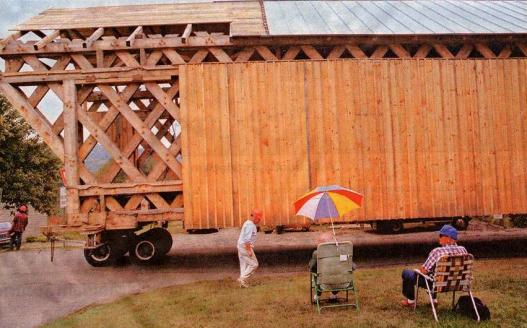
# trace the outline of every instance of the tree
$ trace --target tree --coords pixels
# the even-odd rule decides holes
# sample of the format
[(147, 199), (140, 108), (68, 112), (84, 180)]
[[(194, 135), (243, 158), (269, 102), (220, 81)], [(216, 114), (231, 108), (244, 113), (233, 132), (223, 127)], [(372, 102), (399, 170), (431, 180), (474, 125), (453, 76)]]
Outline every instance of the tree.
[(60, 179), (59, 170), (61, 166), (61, 162), (42, 141), (35, 132), (12, 107), (5, 97), (0, 94), (0, 187), (2, 191), (1, 201), (6, 208), (12, 208), (22, 204), (28, 204), (34, 207), (37, 211), (49, 214), (54, 213), (58, 203), (58, 190), (60, 186)]

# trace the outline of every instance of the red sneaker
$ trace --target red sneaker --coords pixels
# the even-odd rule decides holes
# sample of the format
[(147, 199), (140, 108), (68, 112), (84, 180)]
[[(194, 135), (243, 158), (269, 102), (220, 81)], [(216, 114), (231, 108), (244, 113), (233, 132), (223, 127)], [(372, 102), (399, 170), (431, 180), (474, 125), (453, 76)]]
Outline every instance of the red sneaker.
[(407, 299), (405, 299), (401, 301), (401, 305), (404, 307), (412, 308), (415, 307), (415, 301), (413, 302), (411, 302)]

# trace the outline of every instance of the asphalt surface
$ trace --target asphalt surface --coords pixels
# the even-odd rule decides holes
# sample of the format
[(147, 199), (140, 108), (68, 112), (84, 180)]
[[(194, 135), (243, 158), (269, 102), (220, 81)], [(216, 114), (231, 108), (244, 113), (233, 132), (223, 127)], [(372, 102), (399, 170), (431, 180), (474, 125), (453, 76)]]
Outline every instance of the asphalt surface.
[[(105, 268), (93, 268), (85, 262), (81, 249), (56, 249), (54, 262), (50, 262), (50, 248), (38, 250), (22, 250), (18, 252), (0, 251), (0, 327), (36, 327), (94, 303), (105, 303), (126, 295), (178, 284), (185, 284), (197, 281), (229, 278), (234, 279), (238, 276), (238, 263), (235, 245), (239, 230), (231, 229), (208, 235), (194, 235), (182, 234), (174, 235), (174, 244), (167, 260), (161, 264), (146, 266), (138, 266), (127, 263)], [(354, 258), (359, 268), (384, 265), (414, 265), (422, 261), (437, 242), (436, 232), (418, 229), (399, 235), (383, 235), (351, 229), (337, 230), (338, 240), (351, 240), (354, 244)], [(258, 276), (307, 272), (307, 263), (316, 244), (317, 232), (294, 233), (281, 234), (259, 234), (256, 251), (260, 264)], [(484, 229), (484, 231), (467, 231), (460, 234), (460, 244), (465, 245), (477, 258), (494, 257), (526, 257), (527, 229)]]

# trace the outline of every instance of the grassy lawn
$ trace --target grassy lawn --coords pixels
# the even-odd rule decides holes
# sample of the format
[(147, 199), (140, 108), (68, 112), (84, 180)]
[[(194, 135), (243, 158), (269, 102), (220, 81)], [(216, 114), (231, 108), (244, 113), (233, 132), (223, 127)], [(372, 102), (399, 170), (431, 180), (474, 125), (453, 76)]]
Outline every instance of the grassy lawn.
[[(308, 279), (306, 275), (298, 275), (267, 277), (257, 277), (251, 289), (240, 289), (234, 280), (203, 282), (161, 289), (143, 294), (127, 296), (111, 304), (94, 305), (52, 323), (45, 327), (233, 327), (408, 327), (475, 327), (475, 321), (455, 314), (449, 310), (451, 294), (439, 294), (439, 311), (440, 325), (435, 324), (430, 307), (424, 298), (425, 294), (420, 293), (420, 305), (415, 312), (400, 307), (400, 279), (401, 265), (379, 268), (359, 269), (355, 276), (361, 307), (359, 311), (349, 308), (323, 310), (320, 316), (308, 301)], [(481, 260), (476, 262), (474, 293), (490, 307), (492, 321), (480, 323), (477, 327), (527, 327), (527, 258), (521, 259)]]

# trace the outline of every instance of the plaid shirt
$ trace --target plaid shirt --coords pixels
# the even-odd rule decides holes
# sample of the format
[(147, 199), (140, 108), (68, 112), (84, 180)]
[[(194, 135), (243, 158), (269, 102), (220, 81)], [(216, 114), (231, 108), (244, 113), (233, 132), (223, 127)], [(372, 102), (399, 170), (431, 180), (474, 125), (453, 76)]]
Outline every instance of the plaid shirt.
[(433, 272), (436, 264), (442, 256), (459, 255), (468, 254), (467, 250), (462, 246), (458, 246), (456, 243), (451, 245), (447, 245), (433, 249), (429, 254), (429, 255), (423, 266), (429, 273), (429, 274)]

